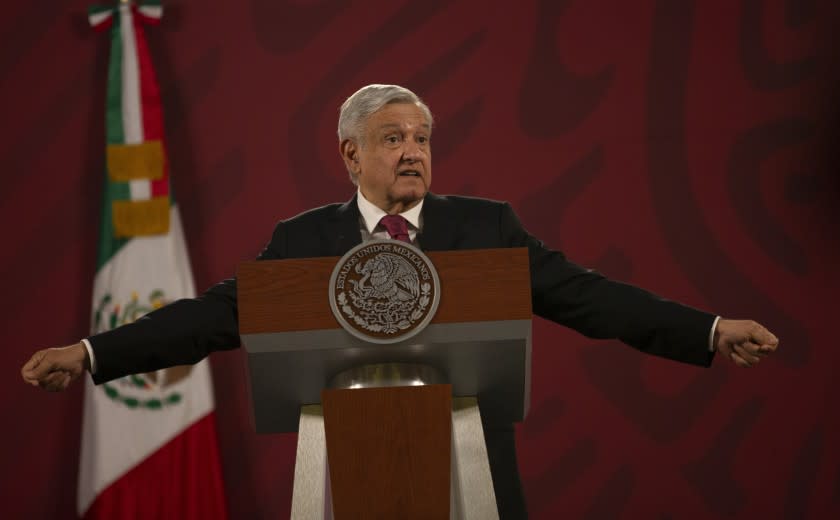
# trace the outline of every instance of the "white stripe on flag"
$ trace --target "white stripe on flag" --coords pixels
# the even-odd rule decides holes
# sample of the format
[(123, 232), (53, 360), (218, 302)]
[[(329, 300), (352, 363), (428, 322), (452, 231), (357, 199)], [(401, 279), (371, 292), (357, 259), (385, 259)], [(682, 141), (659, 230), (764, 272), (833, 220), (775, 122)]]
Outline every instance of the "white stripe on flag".
[(162, 17), (162, 6), (153, 6), (143, 5), (137, 9), (144, 15), (150, 18), (158, 18), (158, 19)]
[(130, 193), (130, 198), (132, 201), (145, 200), (151, 199), (151, 182), (147, 179), (138, 179), (129, 181)]
[(89, 15), (89, 22), (91, 26), (96, 26), (102, 23), (106, 20), (111, 17), (112, 14), (110, 10), (96, 13)]
[(140, 99), (140, 82), (135, 33), (133, 25), (133, 17), (129, 4), (123, 2), (120, 6), (121, 26), (121, 32), (123, 47), (122, 74), (122, 113), (125, 144), (137, 144), (144, 141), (144, 135), (141, 112)]

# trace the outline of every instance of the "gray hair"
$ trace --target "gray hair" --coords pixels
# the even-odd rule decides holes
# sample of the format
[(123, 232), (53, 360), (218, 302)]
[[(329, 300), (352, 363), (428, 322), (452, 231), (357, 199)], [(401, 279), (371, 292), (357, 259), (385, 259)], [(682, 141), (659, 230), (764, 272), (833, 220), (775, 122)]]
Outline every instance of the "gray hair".
[(396, 85), (371, 84), (361, 88), (349, 97), (341, 106), (338, 125), (338, 136), (340, 143), (346, 139), (353, 139), (361, 144), (362, 137), (361, 133), (367, 118), (388, 104), (399, 103), (409, 103), (417, 105), (423, 112), (430, 126), (433, 126), (433, 118), (429, 107), (413, 92), (403, 87)]

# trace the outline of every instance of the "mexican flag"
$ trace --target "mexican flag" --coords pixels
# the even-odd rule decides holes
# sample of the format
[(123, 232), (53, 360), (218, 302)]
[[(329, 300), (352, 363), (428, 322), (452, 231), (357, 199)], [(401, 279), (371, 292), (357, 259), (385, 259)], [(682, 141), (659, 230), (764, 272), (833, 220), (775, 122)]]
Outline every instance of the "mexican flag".
[[(92, 330), (97, 333), (128, 323), (150, 311), (177, 299), (196, 295), (178, 210), (170, 188), (159, 92), (143, 31), (144, 25), (160, 20), (161, 4), (121, 2), (116, 6), (90, 8), (90, 23), (98, 30), (110, 29), (111, 48), (106, 105), (106, 170), (96, 274), (93, 287)], [(83, 518), (227, 518), (218, 452), (212, 386), (208, 361), (127, 377), (95, 387), (90, 379), (86, 381), (77, 511)]]

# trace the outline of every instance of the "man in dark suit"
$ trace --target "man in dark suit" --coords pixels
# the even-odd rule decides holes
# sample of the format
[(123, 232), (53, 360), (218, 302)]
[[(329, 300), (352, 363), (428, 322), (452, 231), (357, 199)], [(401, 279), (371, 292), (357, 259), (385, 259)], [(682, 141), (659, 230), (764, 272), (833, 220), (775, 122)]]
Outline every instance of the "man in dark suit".
[[(749, 320), (728, 320), (663, 299), (636, 287), (614, 281), (569, 262), (562, 253), (551, 250), (525, 231), (508, 203), (472, 198), (430, 194), (432, 116), (427, 106), (413, 93), (395, 85), (370, 85), (357, 91), (342, 106), (338, 129), (341, 157), (358, 191), (348, 203), (323, 206), (279, 223), (260, 259), (296, 258), (340, 255), (368, 238), (393, 238), (412, 241), (425, 250), (528, 247), (534, 313), (595, 338), (616, 338), (644, 352), (696, 365), (709, 366), (716, 350), (740, 366), (752, 366), (777, 348), (778, 340), (762, 326)], [(197, 362), (216, 350), (236, 348), (239, 344), (235, 279), (217, 284), (197, 299), (179, 300), (128, 325), (87, 338), (74, 346), (37, 351), (21, 370), (25, 382), (51, 390), (63, 390), (87, 368), (97, 384), (132, 373), (148, 372), (166, 367)], [(516, 463), (512, 425), (485, 424), (486, 443), (501, 517), (518, 519), (526, 514)]]

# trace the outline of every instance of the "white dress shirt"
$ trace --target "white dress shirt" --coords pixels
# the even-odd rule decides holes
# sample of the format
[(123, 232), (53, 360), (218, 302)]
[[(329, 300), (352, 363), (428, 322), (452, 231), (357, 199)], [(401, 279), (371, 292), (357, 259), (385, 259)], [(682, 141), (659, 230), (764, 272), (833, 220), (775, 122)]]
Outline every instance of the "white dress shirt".
[[(388, 214), (383, 210), (366, 199), (359, 189), (357, 192), (357, 203), (360, 213), (360, 225), (361, 237), (363, 242), (371, 239), (390, 239), (388, 232), (383, 226), (379, 225), (380, 220)], [(407, 220), (409, 237), (412, 243), (415, 242), (416, 237), (422, 226), (422, 214), (423, 198), (417, 205), (399, 215), (403, 217)]]

